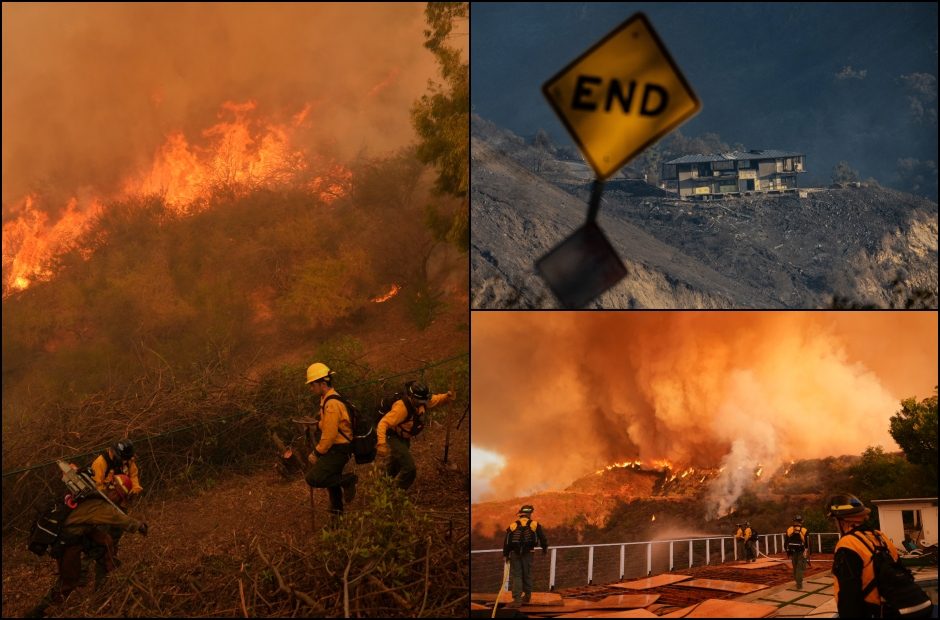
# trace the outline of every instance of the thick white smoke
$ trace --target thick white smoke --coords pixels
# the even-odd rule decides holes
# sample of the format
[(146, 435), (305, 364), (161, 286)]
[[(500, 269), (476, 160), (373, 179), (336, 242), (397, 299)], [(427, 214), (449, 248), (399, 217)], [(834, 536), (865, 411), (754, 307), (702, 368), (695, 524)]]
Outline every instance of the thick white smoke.
[(712, 487), (713, 510), (725, 514), (762, 467), (768, 476), (785, 460), (861, 453), (869, 444), (898, 449), (888, 432), (889, 420), (905, 396), (927, 396), (937, 381), (937, 326), (935, 313), (882, 313), (861, 317), (846, 313), (785, 312), (523, 313), (474, 313), (472, 334), (473, 444), (503, 456), (507, 462), (491, 480), (489, 498), (508, 498), (534, 487), (562, 488), (600, 466), (620, 461), (667, 459), (678, 465), (725, 468)]

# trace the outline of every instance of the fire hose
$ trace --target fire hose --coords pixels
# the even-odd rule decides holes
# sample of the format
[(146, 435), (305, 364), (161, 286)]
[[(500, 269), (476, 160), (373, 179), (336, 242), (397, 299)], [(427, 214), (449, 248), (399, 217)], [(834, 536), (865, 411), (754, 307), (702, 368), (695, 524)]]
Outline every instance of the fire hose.
[(508, 578), (509, 578), (510, 564), (507, 558), (504, 564), (504, 570), (502, 579), (500, 589), (494, 602), (491, 618), (495, 618), (499, 603), (499, 600), (503, 593), (506, 589)]

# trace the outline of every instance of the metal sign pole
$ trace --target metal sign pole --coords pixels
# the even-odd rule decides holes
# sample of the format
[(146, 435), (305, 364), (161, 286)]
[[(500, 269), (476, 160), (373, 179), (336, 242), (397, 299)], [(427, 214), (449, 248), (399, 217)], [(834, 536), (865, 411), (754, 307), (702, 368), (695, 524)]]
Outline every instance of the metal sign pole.
[(589, 223), (595, 221), (599, 208), (604, 185), (604, 181), (595, 178), (592, 185), (591, 194), (588, 207), (587, 222)]

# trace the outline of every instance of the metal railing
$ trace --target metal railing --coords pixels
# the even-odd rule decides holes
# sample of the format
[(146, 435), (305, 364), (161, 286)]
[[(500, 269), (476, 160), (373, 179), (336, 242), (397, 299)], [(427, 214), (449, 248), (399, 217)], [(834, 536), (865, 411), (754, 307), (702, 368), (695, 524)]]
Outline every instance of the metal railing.
[[(628, 578), (642, 577), (671, 571), (677, 567), (688, 567), (717, 564), (738, 560), (739, 555), (743, 556), (743, 545), (735, 542), (734, 536), (712, 536), (650, 541), (569, 545), (549, 547), (549, 565), (537, 561), (533, 566), (533, 581), (535, 589), (554, 591), (559, 588), (615, 582)], [(471, 584), (474, 591), (496, 591), (500, 587), (503, 571), (502, 549), (471, 550)], [(769, 555), (781, 553), (785, 550), (785, 533), (759, 535), (756, 546), (759, 554)], [(816, 553), (832, 552), (838, 539), (836, 532), (810, 534), (811, 550)]]

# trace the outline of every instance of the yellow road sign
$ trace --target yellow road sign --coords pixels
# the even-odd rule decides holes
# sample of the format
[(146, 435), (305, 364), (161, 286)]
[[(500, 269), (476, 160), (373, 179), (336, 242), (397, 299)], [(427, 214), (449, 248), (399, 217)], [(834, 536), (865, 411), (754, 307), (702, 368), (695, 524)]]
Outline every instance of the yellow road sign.
[(637, 13), (544, 84), (543, 92), (573, 137), (600, 180), (606, 179), (639, 153), (698, 112), (701, 104), (643, 13)]

